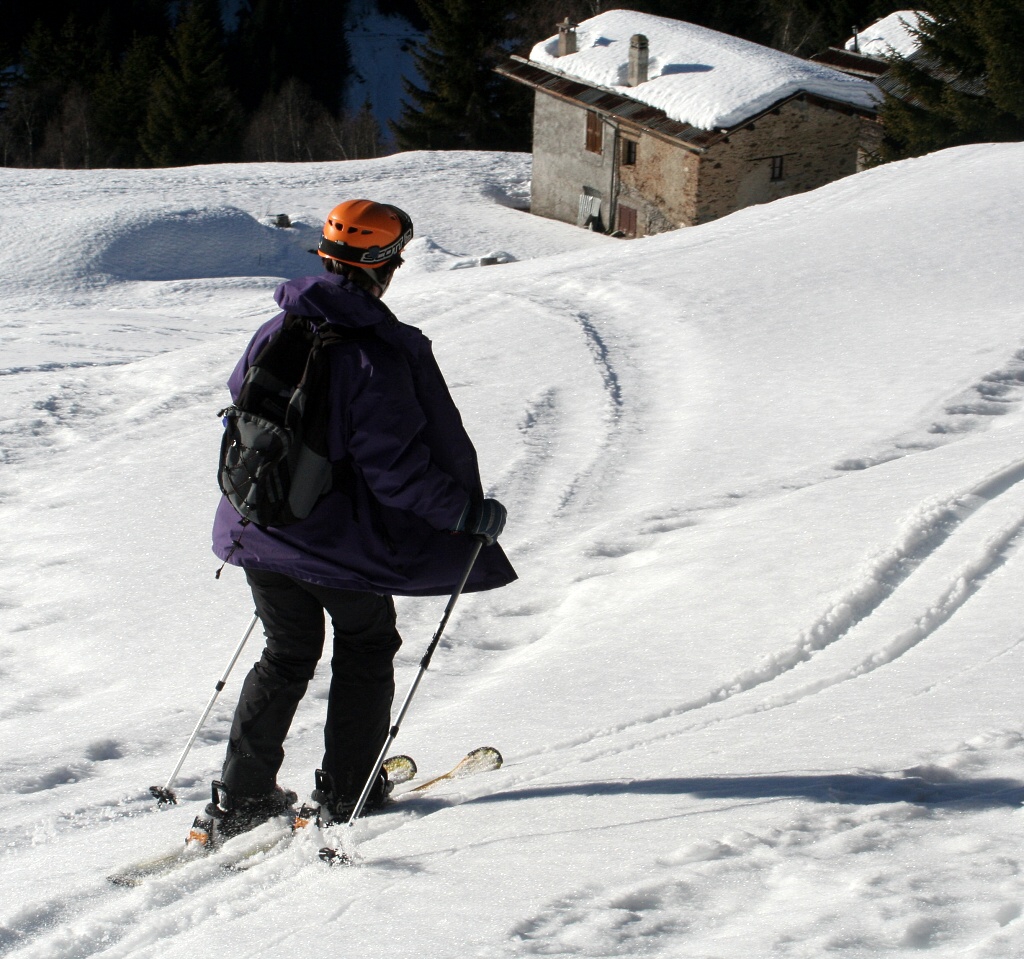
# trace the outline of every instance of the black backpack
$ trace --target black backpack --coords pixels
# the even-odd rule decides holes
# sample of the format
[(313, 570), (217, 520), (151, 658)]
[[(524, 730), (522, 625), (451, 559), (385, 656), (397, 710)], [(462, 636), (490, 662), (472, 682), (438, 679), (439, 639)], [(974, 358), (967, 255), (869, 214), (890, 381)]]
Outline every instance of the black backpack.
[(327, 456), (329, 369), (325, 347), (335, 342), (352, 339), (354, 335), (318, 319), (287, 314), (280, 330), (273, 335), (248, 368), (235, 404), (219, 412), (224, 424), (218, 471), (219, 487), (246, 524), (250, 522), (258, 526), (286, 526), (306, 518), (318, 502), (334, 486), (334, 469)]

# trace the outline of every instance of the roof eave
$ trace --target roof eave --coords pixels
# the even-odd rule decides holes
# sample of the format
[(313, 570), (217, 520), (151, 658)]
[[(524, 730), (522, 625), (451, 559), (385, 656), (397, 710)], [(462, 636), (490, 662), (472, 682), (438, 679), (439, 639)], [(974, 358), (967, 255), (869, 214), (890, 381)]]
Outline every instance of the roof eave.
[[(791, 101), (801, 99), (825, 108), (874, 120), (878, 112), (842, 101), (799, 90), (725, 128), (704, 130), (668, 117), (664, 111), (614, 90), (581, 80), (547, 65), (543, 66), (514, 54), (508, 62), (493, 68), (501, 75), (558, 99), (581, 106), (635, 127), (663, 139), (682, 144), (693, 152), (703, 154), (712, 146)], [(628, 113), (614, 108), (623, 103), (630, 104)], [(584, 91), (598, 96), (579, 96)]]

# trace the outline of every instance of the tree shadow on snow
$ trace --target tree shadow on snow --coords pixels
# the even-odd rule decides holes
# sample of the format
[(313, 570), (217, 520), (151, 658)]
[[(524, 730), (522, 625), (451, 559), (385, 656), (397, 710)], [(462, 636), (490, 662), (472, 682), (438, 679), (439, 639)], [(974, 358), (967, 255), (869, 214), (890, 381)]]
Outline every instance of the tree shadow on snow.
[(912, 775), (890, 777), (865, 773), (833, 774), (782, 774), (739, 776), (660, 778), (644, 780), (592, 782), (521, 788), (479, 798), (472, 802), (498, 802), (566, 796), (655, 795), (688, 795), (702, 799), (746, 799), (803, 798), (814, 802), (861, 805), (899, 803), (981, 809), (1021, 806), (1024, 801), (1024, 782), (1007, 778), (952, 778), (936, 781)]

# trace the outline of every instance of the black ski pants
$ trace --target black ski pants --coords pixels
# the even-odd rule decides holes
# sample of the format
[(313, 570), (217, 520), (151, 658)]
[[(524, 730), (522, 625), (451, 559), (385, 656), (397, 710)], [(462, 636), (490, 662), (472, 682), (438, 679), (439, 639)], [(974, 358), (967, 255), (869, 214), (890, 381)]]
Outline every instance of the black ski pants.
[(322, 767), (332, 777), (338, 799), (357, 800), (387, 737), (395, 687), (392, 661), (402, 642), (397, 630), (393, 598), (375, 593), (327, 588), (275, 573), (247, 568), (246, 575), (267, 640), (263, 655), (246, 677), (235, 713), (222, 778), (229, 793), (237, 797), (259, 796), (274, 790), (284, 757), (283, 744), (296, 711), (322, 654), (325, 641), (325, 610), (333, 625), (332, 673), (324, 734), (325, 750)]

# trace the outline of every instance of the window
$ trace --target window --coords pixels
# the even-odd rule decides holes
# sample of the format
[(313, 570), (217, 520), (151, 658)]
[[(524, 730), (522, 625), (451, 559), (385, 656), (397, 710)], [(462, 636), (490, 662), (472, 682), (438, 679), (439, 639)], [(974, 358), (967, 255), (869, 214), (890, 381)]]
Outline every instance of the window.
[(586, 151), (594, 153), (601, 154), (603, 150), (603, 125), (600, 116), (595, 112), (587, 111), (586, 134)]
[(631, 166), (636, 165), (637, 159), (637, 149), (638, 145), (637, 141), (627, 139), (623, 139), (622, 144), (622, 164), (626, 166)]
[(627, 236), (634, 237), (637, 235), (637, 211), (633, 208), (619, 204), (617, 208), (617, 216), (618, 230)]
[(776, 156), (771, 158), (771, 181), (779, 181), (784, 179), (784, 156)]

